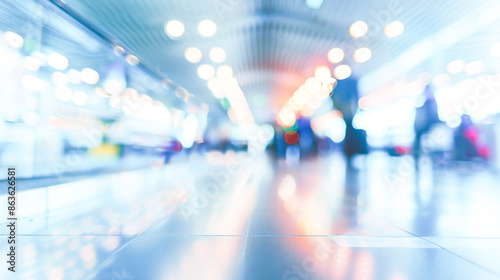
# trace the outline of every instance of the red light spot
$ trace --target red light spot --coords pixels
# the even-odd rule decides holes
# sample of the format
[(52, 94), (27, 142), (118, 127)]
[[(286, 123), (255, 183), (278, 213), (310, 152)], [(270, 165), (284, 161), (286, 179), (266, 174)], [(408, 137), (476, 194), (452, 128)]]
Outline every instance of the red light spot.
[(409, 147), (400, 146), (396, 146), (395, 149), (396, 153), (400, 155), (403, 155), (410, 154), (411, 150)]
[(298, 133), (294, 131), (290, 131), (285, 134), (285, 139), (286, 143), (291, 144), (289, 145), (293, 145), (297, 143), (298, 143), (299, 139), (299, 133)]
[(166, 141), (162, 146), (161, 148), (165, 149), (163, 150), (176, 151), (180, 151), (182, 148), (182, 146), (180, 142), (178, 141)]

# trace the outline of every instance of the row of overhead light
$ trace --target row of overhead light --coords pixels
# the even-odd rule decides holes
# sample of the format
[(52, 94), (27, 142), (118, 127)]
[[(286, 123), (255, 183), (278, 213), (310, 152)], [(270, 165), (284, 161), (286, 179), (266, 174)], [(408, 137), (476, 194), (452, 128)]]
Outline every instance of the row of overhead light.
[[(53, 91), (53, 94), (56, 99), (64, 102), (71, 102), (76, 105), (81, 106), (85, 106), (89, 98), (88, 94), (82, 91), (75, 91), (68, 87), (69, 83), (77, 85), (84, 83), (90, 85), (96, 85), (100, 79), (99, 73), (91, 68), (85, 68), (80, 71), (73, 69), (68, 70), (69, 62), (68, 58), (61, 54), (54, 52), (47, 55), (38, 51), (35, 51), (23, 58), (23, 66), (31, 72), (35, 72), (39, 71), (41, 67), (47, 65), (54, 69), (50, 76), (50, 81), (56, 86)], [(124, 87), (114, 91), (110, 90), (107, 83), (115, 81), (106, 80), (104, 83), (104, 89), (96, 87), (95, 92), (98, 96), (109, 98), (109, 105), (114, 108), (119, 108), (123, 109), (124, 114), (136, 118), (149, 118), (149, 120), (166, 120), (168, 117), (168, 110), (163, 103), (159, 102), (144, 94), (139, 94), (133, 89), (128, 88), (123, 91)], [(35, 91), (43, 91), (49, 89), (49, 83), (43, 79), (37, 77), (28, 73), (22, 79), (22, 84), (24, 88)], [(22, 36), (12, 31), (8, 31), (3, 34), (2, 38), (5, 44), (18, 50), (23, 48), (24, 40)], [(135, 56), (127, 53), (122, 47), (117, 45), (113, 46), (114, 53), (118, 56), (124, 56), (126, 61), (131, 65), (135, 65), (139, 64), (139, 59)], [(49, 127), (56, 129), (60, 128), (61, 123), (61, 119), (53, 116), (48, 119)], [(29, 111), (32, 120), (28, 123), (36, 124), (37, 114)], [(31, 97), (36, 101), (37, 97)], [(182, 99), (186, 101), (188, 97)]]
[(315, 76), (308, 78), (304, 84), (300, 86), (298, 90), (293, 95), (282, 109), (278, 113), (276, 120), (279, 125), (286, 128), (294, 125), (296, 121), (296, 115), (300, 114), (307, 117), (312, 115), (317, 108), (322, 104), (323, 100), (329, 97), (332, 91), (337, 84), (337, 80), (331, 77), (331, 70), (326, 66), (318, 66), (315, 71)]
[[(484, 72), (485, 68), (484, 61), (478, 60), (467, 63), (462, 59), (456, 59), (448, 63), (446, 67), (447, 73), (443, 73), (438, 75), (433, 78), (433, 84), (438, 87), (448, 85), (451, 81), (451, 75), (458, 74), (464, 72), (467, 76), (471, 76), (478, 75)], [(500, 43), (498, 43), (493, 45), (490, 49), (490, 56), (494, 58), (500, 58)]]
[[(402, 22), (398, 21), (393, 21), (385, 26), (384, 30), (384, 34), (389, 38), (394, 38), (400, 36), (404, 31), (404, 25)], [(362, 21), (355, 21), (351, 26), (349, 30), (350, 34), (353, 38), (360, 38), (364, 36), (368, 33), (369, 29), (368, 25), (366, 22)]]
[[(418, 80), (405, 84), (397, 84), (393, 86), (386, 87), (376, 91), (367, 96), (361, 98), (358, 103), (359, 103), (360, 108), (364, 109), (386, 103), (392, 100), (399, 95), (400, 92), (405, 92), (406, 95), (415, 96), (423, 92), (425, 85), (424, 80), (428, 79), (430, 75), (429, 73), (422, 73)], [(436, 75), (432, 79), (432, 84), (437, 88), (446, 86), (450, 84), (452, 80), (452, 75), (463, 73), (468, 76), (474, 76), (483, 73), (485, 69), (484, 61), (478, 60), (467, 63), (462, 59), (457, 59), (449, 62), (446, 66), (446, 72)], [(493, 57), (500, 57), (500, 43), (493, 45), (490, 49), (490, 55)]]
[[(311, 116), (314, 112), (330, 94), (336, 85), (338, 80), (343, 80), (348, 78), (352, 75), (352, 70), (350, 66), (346, 64), (340, 64), (333, 69), (333, 79), (330, 70), (327, 66), (320, 66), (315, 69), (315, 77), (309, 78), (293, 95), (286, 104), (279, 112), (276, 118), (277, 123), (286, 129), (296, 125), (296, 116), (299, 114), (303, 116)], [(364, 21), (357, 21), (350, 26), (349, 32), (353, 38), (361, 38), (367, 34), (369, 27)], [(400, 21), (395, 21), (390, 23), (386, 26), (384, 31), (387, 37), (392, 38), (396, 37), (402, 34), (404, 30), (404, 26)], [(372, 56), (371, 50), (367, 47), (363, 47), (356, 49), (353, 53), (353, 58), (356, 63), (364, 63), (370, 60)], [(328, 61), (334, 64), (339, 64), (345, 59), (345, 53), (343, 49), (336, 47), (330, 50), (327, 55)], [(286, 131), (286, 136), (295, 135), (296, 131)]]
[[(203, 55), (201, 50), (195, 47), (189, 47), (185, 52), (185, 59), (191, 63), (195, 64), (201, 61)], [(220, 47), (213, 47), (209, 52), (209, 56), (211, 60), (215, 63), (222, 63), (225, 61), (226, 57), (226, 53), (224, 49)]]
[(228, 102), (228, 116), (232, 122), (241, 125), (251, 125), (255, 124), (254, 119), (246, 99), (236, 79), (233, 75), (233, 69), (228, 65), (223, 65), (218, 67), (216, 74), (214, 68), (209, 65), (211, 67), (206, 70), (212, 75), (206, 75), (202, 73), (199, 73), (202, 78), (208, 78), (207, 86), (215, 97), (222, 103)]
[[(197, 73), (200, 78), (207, 81), (208, 88), (212, 91), (213, 95), (223, 103), (228, 103), (228, 115), (232, 122), (241, 125), (252, 125), (255, 123), (248, 104), (244, 95), (236, 80), (233, 76), (233, 69), (228, 65), (222, 65), (215, 69), (212, 65), (206, 64), (200, 64), (197, 69)], [(177, 20), (171, 20), (165, 24), (165, 32), (172, 38), (176, 39), (181, 37), (185, 31), (185, 27), (183, 23)], [(217, 25), (212, 20), (201, 20), (198, 25), (198, 31), (200, 35), (206, 38), (214, 36), (217, 31)], [(199, 48), (193, 47), (188, 47), (184, 54), (187, 61), (194, 64), (199, 63), (203, 57), (203, 53)], [(208, 54), (209, 58), (215, 63), (219, 64), (225, 62), (227, 54), (225, 50), (220, 47), (213, 47)]]
[[(53, 52), (48, 55), (38, 51), (34, 51), (30, 55), (23, 57), (23, 64), (24, 68), (32, 72), (37, 72), (43, 66), (47, 65), (55, 69), (50, 76), (50, 80), (55, 87), (54, 90), (54, 97), (59, 100), (67, 102), (71, 101), (76, 105), (83, 106), (87, 103), (88, 95), (82, 91), (74, 91), (68, 87), (69, 83), (76, 85), (83, 83), (90, 85), (95, 85), (100, 81), (100, 76), (98, 72), (90, 68), (84, 68), (80, 71), (73, 69), (68, 70), (69, 62), (68, 58), (61, 54)], [(22, 78), (22, 84), (24, 88), (35, 91), (39, 91), (47, 88), (48, 83), (42, 79), (28, 74)], [(3, 36), (4, 43), (16, 49), (22, 49), (24, 42), (23, 36), (11, 31), (6, 31)], [(128, 64), (135, 65), (139, 63), (138, 58), (129, 54), (126, 57)], [(101, 88), (96, 88), (96, 93), (102, 97), (110, 97), (110, 95)], [(118, 55), (125, 55), (125, 50), (118, 46), (114, 46), (114, 52)], [(113, 92), (114, 98), (110, 98), (110, 106), (116, 108), (114, 101), (120, 92)], [(153, 101), (149, 96), (141, 95), (141, 101), (151, 99), (151, 104)], [(127, 93), (134, 89), (128, 89), (124, 92)], [(160, 104), (156, 100), (154, 104)]]
[[(185, 32), (185, 25), (181, 21), (177, 20), (170, 20), (164, 25), (164, 30), (168, 36), (174, 39), (180, 38)], [(201, 36), (208, 38), (214, 36), (217, 31), (217, 25), (211, 20), (201, 20), (198, 25), (198, 31)]]
[[(369, 28), (366, 22), (362, 21), (355, 21), (351, 26), (349, 30), (350, 33), (353, 38), (360, 38), (366, 35)], [(396, 37), (402, 34), (404, 30), (404, 25), (399, 21), (395, 21), (390, 23), (386, 26), (384, 31), (387, 37), (392, 38)], [(370, 60), (372, 56), (372, 51), (367, 47), (363, 47), (356, 49), (353, 53), (353, 58), (355, 62), (360, 63), (364, 63)], [(345, 56), (345, 52), (340, 48), (336, 47), (331, 49), (328, 53), (327, 57), (330, 62), (334, 64), (339, 63), (344, 60)], [(347, 65), (343, 64), (336, 67), (333, 74), (336, 79), (341, 80), (348, 78), (352, 72), (351, 68)]]
[[(437, 87), (441, 87), (446, 86), (451, 83), (452, 76), (457, 74), (464, 73), (468, 76), (473, 76), (481, 74), (485, 71), (485, 64), (482, 60), (478, 60), (467, 63), (462, 59), (457, 59), (449, 62), (446, 66), (446, 72), (438, 75), (434, 76), (432, 80), (432, 84)], [(490, 47), (489, 53), (491, 57), (496, 58), (500, 58), (500, 43), (496, 43)]]
[[(73, 104), (81, 106), (86, 105), (88, 98), (87, 94), (82, 91), (73, 91), (68, 86), (69, 83), (77, 85), (81, 84), (82, 82), (91, 85), (95, 85), (99, 80), (99, 73), (93, 69), (85, 68), (80, 71), (74, 69), (70, 69), (65, 72), (61, 72), (67, 69), (69, 62), (65, 56), (54, 52), (48, 55), (36, 51), (29, 56), (24, 57), (23, 62), (26, 69), (33, 72), (38, 71), (40, 67), (46, 64), (59, 71), (52, 72), (50, 79), (52, 83), (56, 86), (54, 90), (54, 95), (56, 99), (66, 102), (72, 101)], [(22, 78), (22, 83), (25, 88), (36, 91), (41, 90), (45, 87), (44, 81), (31, 75), (27, 75)]]
[[(207, 64), (200, 64), (197, 69), (197, 73), (200, 78), (207, 81), (214, 77), (216, 72), (215, 68), (211, 65)], [(213, 47), (209, 52), (209, 56), (212, 61), (218, 64), (223, 63), (226, 59), (226, 53), (224, 49), (220, 47)], [(194, 64), (200, 62), (202, 58), (203, 54), (202, 54), (201, 50), (195, 47), (189, 47), (185, 52), (185, 56), (188, 61)]]

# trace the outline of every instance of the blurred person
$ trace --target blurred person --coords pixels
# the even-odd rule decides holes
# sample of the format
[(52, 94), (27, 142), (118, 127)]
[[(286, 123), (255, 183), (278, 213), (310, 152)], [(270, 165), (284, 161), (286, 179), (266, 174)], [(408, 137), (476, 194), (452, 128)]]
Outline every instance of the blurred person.
[(346, 126), (346, 134), (343, 143), (343, 151), (350, 165), (352, 157), (357, 154), (367, 154), (368, 152), (367, 136), (365, 131), (360, 129), (354, 128), (353, 124), (353, 120), (358, 108), (359, 95), (357, 85), (357, 80), (349, 78), (339, 82), (332, 95), (335, 107), (342, 113)]
[(305, 118), (299, 118), (297, 121), (298, 127), (297, 131), (300, 137), (299, 144), (301, 152), (301, 157), (310, 157), (315, 155), (317, 150), (317, 141), (311, 127), (310, 120)]
[(475, 124), (472, 121), (469, 115), (464, 114), (461, 118), (461, 123), (455, 131), (454, 136), (454, 159), (461, 161), (467, 161), (481, 158), (487, 160), (489, 152), (487, 147), (480, 144), (478, 140), (479, 138), (479, 130)]
[(416, 160), (421, 156), (421, 144), (422, 136), (428, 133), (434, 125), (441, 122), (439, 118), (438, 111), (437, 103), (434, 97), (434, 93), (431, 87), (427, 85), (423, 93), (426, 99), (423, 105), (416, 110), (415, 123), (414, 121), (415, 138), (413, 147), (413, 154)]

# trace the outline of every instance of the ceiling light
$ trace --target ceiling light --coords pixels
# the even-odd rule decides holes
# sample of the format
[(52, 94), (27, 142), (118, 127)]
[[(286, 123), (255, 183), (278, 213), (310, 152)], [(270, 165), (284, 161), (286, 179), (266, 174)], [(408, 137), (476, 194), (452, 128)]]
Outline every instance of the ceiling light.
[(59, 70), (63, 70), (67, 68), (68, 66), (68, 59), (64, 56), (60, 54), (56, 53), (51, 53), (48, 57), (48, 64), (52, 67)]
[(207, 64), (203, 64), (198, 67), (197, 72), (199, 76), (199, 77), (205, 80), (210, 80), (215, 74), (215, 70), (213, 66)]
[(452, 74), (456, 74), (461, 72), (463, 71), (465, 66), (465, 62), (463, 60), (459, 59), (458, 60), (450, 61), (452, 62), (448, 63), (447, 68), (448, 73)]
[(355, 38), (359, 38), (363, 36), (367, 33), (368, 29), (368, 25), (365, 22), (361, 21), (356, 21), (356, 22), (352, 24), (349, 31), (350, 31), (351, 36)]
[(195, 47), (191, 47), (185, 50), (185, 57), (187, 60), (188, 61), (192, 63), (196, 63), (200, 62), (202, 58), (202, 54), (201, 50)]
[(334, 75), (337, 80), (342, 80), (347, 78), (350, 77), (350, 76), (352, 72), (351, 68), (347, 65), (338, 65), (334, 70)]
[(227, 65), (223, 65), (219, 67), (218, 66), (217, 73), (217, 77), (225, 79), (233, 77), (233, 71), (231, 67), (232, 66)]
[(318, 79), (314, 78), (310, 78), (306, 80), (305, 87), (306, 90), (312, 93), (319, 91), (321, 88), (321, 83)]
[(404, 25), (402, 22), (398, 21), (395, 21), (390, 23), (385, 27), (384, 32), (387, 37), (390, 38), (398, 37), (400, 35), (404, 32)]
[(74, 84), (80, 84), (81, 82), (81, 73), (78, 71), (74, 69), (70, 69), (67, 73), (68, 79), (68, 81)]
[(363, 63), (371, 59), (372, 54), (371, 50), (368, 48), (364, 47), (356, 50), (353, 55), (354, 60), (359, 63)]
[(216, 63), (221, 63), (225, 61), (226, 57), (226, 53), (224, 49), (219, 47), (214, 47), (216, 48), (212, 48), (209, 53), (209, 56), (212, 61)]
[(87, 102), (87, 98), (88, 100), (87, 94), (81, 91), (75, 91), (72, 97), (72, 102), (77, 105), (82, 106), (84, 106)]
[(212, 91), (220, 91), (222, 88), (222, 84), (220, 79), (216, 77), (214, 77), (210, 79), (207, 84), (208, 88)]
[(344, 52), (342, 49), (338, 48), (332, 48), (328, 53), (328, 60), (332, 63), (337, 63), (341, 62), (344, 58)]
[(120, 47), (122, 46), (115, 45), (114, 47), (113, 45), (113, 51), (115, 55), (120, 56), (121, 56), (125, 54), (125, 52), (124, 48)]
[(325, 81), (331, 78), (331, 73), (330, 69), (326, 66), (318, 66), (315, 71), (315, 77), (320, 81)]
[(23, 61), (24, 67), (29, 70), (32, 71), (38, 71), (40, 67), (40, 62), (38, 59), (31, 56), (26, 56)]
[(89, 84), (93, 85), (97, 83), (99, 80), (99, 74), (95, 70), (88, 68), (84, 68), (81, 72), (81, 80), (86, 83)]
[(217, 29), (217, 25), (213, 21), (209, 20), (203, 20), (199, 23), (198, 28), (198, 30), (200, 34), (204, 37), (211, 37), (216, 34)]
[(22, 36), (16, 33), (9, 31), (8, 31), (4, 33), (3, 38), (4, 42), (8, 45), (14, 48), (19, 49), (23, 47), (24, 41)]
[(61, 86), (66, 86), (68, 83), (68, 79), (67, 75), (61, 72), (57, 71), (54, 71), (51, 76), (51, 80), (54, 85)]
[(67, 101), (71, 100), (72, 95), (72, 91), (70, 88), (64, 87), (58, 87), (54, 89), (54, 94), (56, 98), (62, 101)]
[(479, 74), (483, 72), (484, 70), (484, 63), (481, 61), (473, 61), (475, 62), (468, 63), (465, 67), (465, 73), (470, 76)]
[(135, 65), (139, 64), (139, 59), (135, 56), (130, 54), (126, 56), (126, 61), (131, 65)]
[(168, 35), (173, 38), (178, 38), (183, 35), (185, 31), (185, 27), (183, 23), (181, 21), (175, 20), (171, 20), (165, 25), (164, 29), (167, 34)]

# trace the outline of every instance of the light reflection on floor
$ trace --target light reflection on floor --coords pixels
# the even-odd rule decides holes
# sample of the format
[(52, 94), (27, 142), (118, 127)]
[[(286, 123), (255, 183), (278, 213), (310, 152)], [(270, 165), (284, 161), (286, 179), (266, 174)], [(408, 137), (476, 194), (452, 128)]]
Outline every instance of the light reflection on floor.
[[(490, 170), (457, 170), (433, 168), (429, 161), (422, 160), (417, 171), (411, 158), (392, 158), (378, 152), (354, 162), (355, 168), (348, 168), (340, 155), (304, 160), (297, 167), (270, 160), (265, 156), (248, 158), (241, 154), (229, 153), (225, 155), (213, 153), (205, 156), (195, 156), (189, 162), (148, 169), (94, 177), (50, 187), (23, 191), (18, 198), (22, 219), (18, 228), (19, 266), (14, 278), (4, 269), (0, 270), (0, 279), (188, 279), (465, 279), (500, 279), (500, 192), (498, 174)], [(3, 230), (0, 240), (2, 252), (6, 251), (6, 235)], [(5, 197), (0, 197), (1, 211), (5, 211)]]

